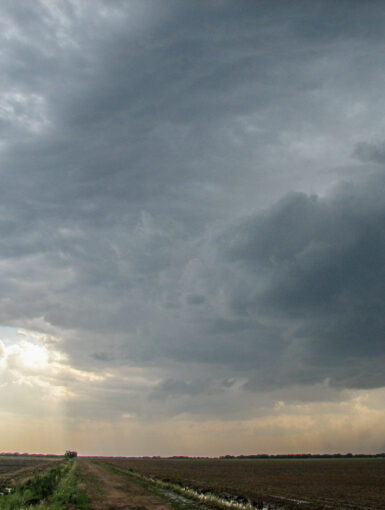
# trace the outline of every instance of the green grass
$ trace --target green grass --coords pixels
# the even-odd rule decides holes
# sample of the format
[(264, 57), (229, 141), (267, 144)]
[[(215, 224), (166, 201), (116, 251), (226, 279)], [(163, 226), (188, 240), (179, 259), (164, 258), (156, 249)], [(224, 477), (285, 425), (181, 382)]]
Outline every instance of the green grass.
[(62, 463), (57, 467), (34, 477), (18, 486), (11, 494), (0, 496), (0, 510), (26, 510), (32, 508), (40, 510), (89, 509), (88, 501), (85, 495), (77, 486), (78, 475), (77, 470), (77, 463), (73, 460), (69, 460)]

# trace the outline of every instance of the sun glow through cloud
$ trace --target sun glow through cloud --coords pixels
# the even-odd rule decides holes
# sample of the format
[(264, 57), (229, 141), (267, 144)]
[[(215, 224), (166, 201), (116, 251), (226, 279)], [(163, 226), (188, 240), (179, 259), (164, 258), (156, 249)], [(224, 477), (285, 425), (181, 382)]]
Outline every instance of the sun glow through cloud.
[[(12, 394), (12, 388), (26, 387), (36, 396), (36, 409), (39, 410), (39, 401), (50, 402), (54, 405), (62, 404), (67, 400), (76, 398), (78, 392), (74, 387), (79, 383), (88, 383), (104, 381), (106, 376), (76, 369), (70, 366), (67, 356), (59, 350), (60, 340), (51, 336), (23, 330), (8, 330), (11, 334), (10, 338), (6, 337), (0, 343), (0, 374), (4, 385)], [(28, 391), (26, 391), (26, 399), (29, 400)]]

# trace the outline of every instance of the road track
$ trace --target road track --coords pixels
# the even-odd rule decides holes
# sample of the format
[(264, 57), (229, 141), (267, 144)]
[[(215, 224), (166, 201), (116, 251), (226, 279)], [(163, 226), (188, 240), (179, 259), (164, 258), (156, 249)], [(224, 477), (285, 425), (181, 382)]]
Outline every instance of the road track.
[(96, 510), (172, 510), (172, 508), (167, 499), (147, 491), (140, 486), (134, 483), (126, 476), (112, 471), (102, 464), (98, 462), (89, 460), (80, 460), (79, 464), (80, 468), (81, 487), (85, 492), (91, 503), (91, 509)]

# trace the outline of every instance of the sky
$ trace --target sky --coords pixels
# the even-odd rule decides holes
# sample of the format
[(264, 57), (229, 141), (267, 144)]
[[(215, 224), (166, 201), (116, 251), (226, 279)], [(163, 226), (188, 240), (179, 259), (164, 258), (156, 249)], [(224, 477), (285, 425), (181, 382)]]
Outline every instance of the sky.
[(170, 0), (19, 0), (0, 3), (0, 451), (59, 453), (72, 448), (84, 455), (210, 455), (269, 453), (381, 452), (385, 450), (385, 318), (385, 66), (383, 57), (385, 12), (383, 0), (354, 1)]

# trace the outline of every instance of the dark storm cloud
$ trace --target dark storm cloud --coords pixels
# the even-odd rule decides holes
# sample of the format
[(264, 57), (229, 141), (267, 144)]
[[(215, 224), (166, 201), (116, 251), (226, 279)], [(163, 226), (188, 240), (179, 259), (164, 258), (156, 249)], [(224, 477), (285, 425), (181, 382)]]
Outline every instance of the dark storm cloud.
[[(2, 32), (0, 119), (2, 182), (0, 193), (1, 323), (7, 325), (44, 328), (64, 338), (62, 345), (74, 365), (84, 368), (113, 367), (124, 375), (125, 367), (139, 365), (156, 371), (155, 389), (136, 390), (135, 401), (156, 394), (187, 395), (183, 408), (202, 391), (213, 411), (216, 392), (225, 395), (220, 405), (225, 409), (226, 399), (239, 398), (239, 391), (225, 392), (220, 382), (232, 378), (249, 388), (269, 388), (292, 383), (311, 384), (330, 378), (334, 385), (363, 387), (383, 384), (378, 363), (381, 358), (383, 223), (382, 176), (365, 184), (367, 166), (384, 161), (382, 147), (362, 141), (375, 139), (382, 127), (384, 106), (382, 45), (383, 7), (378, 2), (247, 2), (62, 2), (20, 2), (2, 5)], [(326, 189), (342, 180), (358, 182), (340, 188), (326, 199)]]
[(354, 150), (353, 155), (364, 162), (373, 162), (383, 164), (385, 163), (385, 143), (377, 144), (370, 143), (364, 142), (360, 142), (356, 144)]
[(274, 319), (286, 330), (286, 344), (294, 344), (292, 353), (303, 366), (296, 365), (291, 377), (308, 382), (329, 377), (334, 384), (355, 387), (382, 386), (384, 382), (380, 368), (383, 361), (384, 302), (383, 297), (384, 290), (385, 222), (385, 179), (382, 173), (360, 186), (342, 185), (327, 199), (300, 193), (290, 194), (266, 212), (244, 221), (222, 239), (222, 246), (228, 260), (233, 264), (241, 264), (254, 282), (246, 291), (241, 309), (238, 299), (230, 304), (236, 313)]
[(155, 388), (151, 396), (152, 399), (157, 399), (171, 396), (186, 395), (194, 396), (210, 391), (210, 381), (200, 380), (189, 381), (168, 379), (165, 380)]

